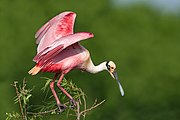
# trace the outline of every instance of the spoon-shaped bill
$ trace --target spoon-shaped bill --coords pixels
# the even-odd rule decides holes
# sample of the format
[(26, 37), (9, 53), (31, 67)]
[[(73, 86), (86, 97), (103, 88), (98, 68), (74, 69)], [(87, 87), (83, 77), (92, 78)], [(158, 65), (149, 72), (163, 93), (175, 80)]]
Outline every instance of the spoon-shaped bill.
[(115, 71), (114, 70), (113, 75), (117, 82), (119, 86), (120, 91), (122, 96), (124, 96), (124, 91), (121, 84), (119, 79), (118, 78), (117, 72)]

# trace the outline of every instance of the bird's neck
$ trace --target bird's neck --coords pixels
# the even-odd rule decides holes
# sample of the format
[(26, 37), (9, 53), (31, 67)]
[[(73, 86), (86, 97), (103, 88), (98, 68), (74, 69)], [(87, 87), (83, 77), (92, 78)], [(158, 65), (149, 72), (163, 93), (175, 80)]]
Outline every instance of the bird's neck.
[(86, 69), (86, 71), (92, 73), (96, 73), (100, 72), (104, 70), (106, 70), (106, 62), (103, 62), (96, 66), (94, 65), (91, 59), (89, 59)]

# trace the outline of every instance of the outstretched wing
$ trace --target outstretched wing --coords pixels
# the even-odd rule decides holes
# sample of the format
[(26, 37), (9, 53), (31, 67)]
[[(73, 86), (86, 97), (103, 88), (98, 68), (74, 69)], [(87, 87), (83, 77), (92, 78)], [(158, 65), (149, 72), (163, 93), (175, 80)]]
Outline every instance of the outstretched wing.
[(64, 12), (56, 16), (50, 20), (44, 25), (39, 29), (35, 35), (35, 38), (37, 38), (36, 43), (39, 44), (37, 49), (37, 53), (39, 53), (56, 40), (64, 36), (68, 35), (73, 34), (73, 28), (76, 15), (75, 13), (71, 12)]
[(40, 52), (34, 57), (33, 61), (37, 62), (39, 66), (42, 66), (48, 63), (50, 59), (51, 60), (52, 59), (63, 50), (69, 46), (82, 40), (90, 38), (94, 36), (92, 33), (86, 32), (79, 32), (81, 33), (77, 33), (69, 35), (62, 37), (55, 41), (51, 44), (45, 48), (45, 49)]

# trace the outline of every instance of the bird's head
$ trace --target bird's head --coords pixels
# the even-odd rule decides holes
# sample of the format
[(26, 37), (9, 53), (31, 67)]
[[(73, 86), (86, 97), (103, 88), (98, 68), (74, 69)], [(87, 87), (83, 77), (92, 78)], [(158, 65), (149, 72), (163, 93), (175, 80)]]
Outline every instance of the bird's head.
[(119, 86), (120, 91), (122, 96), (124, 96), (124, 91), (118, 78), (117, 71), (116, 70), (116, 66), (114, 62), (112, 61), (108, 61), (107, 60), (106, 65), (107, 70), (114, 79), (116, 79), (117, 82)]

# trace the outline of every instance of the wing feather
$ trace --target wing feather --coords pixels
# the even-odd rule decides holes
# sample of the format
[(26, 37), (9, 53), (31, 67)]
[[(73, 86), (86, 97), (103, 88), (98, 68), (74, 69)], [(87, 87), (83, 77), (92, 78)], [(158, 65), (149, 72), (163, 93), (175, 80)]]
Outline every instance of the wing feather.
[(34, 57), (33, 61), (37, 62), (39, 66), (42, 66), (46, 64), (58, 54), (63, 50), (69, 46), (74, 44), (82, 40), (84, 40), (90, 38), (94, 36), (92, 33), (86, 32), (79, 32), (81, 33), (77, 33), (69, 35), (62, 37), (55, 41), (51, 44), (48, 46), (42, 51)]
[(50, 27), (51, 26), (48, 21), (43, 27), (39, 29), (35, 36), (36, 39), (37, 37), (36, 44), (39, 44), (40, 41)]
[(74, 21), (75, 21), (76, 14), (72, 12), (64, 12), (56, 16), (50, 20), (44, 25), (39, 29), (35, 35), (35, 38), (37, 38), (36, 43), (39, 44), (37, 49), (37, 53), (39, 53), (52, 43), (56, 40), (64, 36), (68, 35), (73, 34)]

